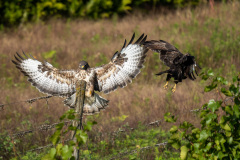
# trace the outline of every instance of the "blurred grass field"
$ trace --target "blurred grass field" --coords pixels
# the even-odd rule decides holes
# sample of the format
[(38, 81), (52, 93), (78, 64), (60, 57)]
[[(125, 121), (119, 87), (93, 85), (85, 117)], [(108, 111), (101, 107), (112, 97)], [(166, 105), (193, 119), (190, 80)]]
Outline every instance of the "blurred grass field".
[[(236, 2), (215, 4), (214, 10), (207, 6), (199, 6), (194, 9), (186, 9), (173, 11), (165, 13), (153, 13), (146, 15), (137, 12), (121, 19), (116, 16), (107, 20), (61, 20), (53, 19), (46, 22), (32, 23), (13, 29), (0, 31), (0, 84), (0, 104), (10, 103), (45, 95), (38, 92), (16, 68), (11, 62), (16, 51), (30, 53), (37, 59), (43, 61), (45, 59), (56, 67), (62, 69), (76, 69), (80, 60), (86, 60), (92, 68), (109, 62), (114, 52), (121, 49), (124, 39), (130, 40), (132, 34), (136, 32), (136, 37), (144, 33), (148, 35), (148, 40), (157, 40), (161, 39), (171, 43), (184, 53), (188, 52), (194, 56), (201, 67), (205, 70), (211, 68), (217, 73), (227, 78), (240, 70), (240, 23), (239, 19), (240, 11), (240, 3)], [(158, 77), (154, 74), (167, 68), (158, 58), (158, 54), (149, 51), (145, 63), (145, 67), (135, 80), (124, 89), (120, 89), (108, 95), (100, 94), (110, 101), (108, 108), (97, 115), (85, 117), (85, 120), (96, 120), (97, 124), (89, 134), (89, 145), (93, 159), (110, 155), (128, 148), (144, 147), (152, 142), (160, 143), (167, 135), (164, 130), (169, 128), (168, 124), (162, 122), (159, 126), (152, 129), (155, 134), (151, 135), (148, 130), (140, 128), (138, 123), (145, 124), (158, 120), (163, 120), (163, 116), (166, 112), (170, 112), (178, 116), (179, 123), (186, 120), (198, 125), (198, 117), (189, 110), (199, 108), (211, 98), (218, 98), (219, 94), (204, 93), (204, 83), (199, 76), (196, 81), (186, 80), (179, 84), (175, 93), (171, 94), (171, 89), (164, 90), (166, 75)], [(6, 105), (0, 112), (0, 134), (6, 133), (10, 134), (44, 124), (51, 124), (59, 121), (59, 117), (68, 109), (62, 102), (62, 98), (55, 97), (48, 100), (48, 105), (44, 99), (31, 104), (25, 103)], [(37, 132), (30, 134), (17, 142), (17, 150), (21, 152), (50, 143), (49, 138), (52, 132)], [(123, 127), (138, 128), (138, 130), (120, 135), (118, 140), (109, 138), (109, 134)], [(138, 156), (141, 159), (153, 159), (161, 155), (159, 150), (154, 150)], [(131, 135), (133, 140), (131, 144), (126, 137)], [(100, 139), (96, 138), (99, 133), (103, 133)], [(88, 148), (84, 148), (85, 152), (89, 155)], [(147, 142), (138, 142), (143, 139), (147, 139)], [(101, 146), (109, 147), (103, 150)], [(167, 158), (170, 154), (164, 152)], [(124, 157), (128, 160), (132, 157)], [(127, 143), (122, 143), (125, 139)], [(174, 84), (170, 83), (171, 88)]]

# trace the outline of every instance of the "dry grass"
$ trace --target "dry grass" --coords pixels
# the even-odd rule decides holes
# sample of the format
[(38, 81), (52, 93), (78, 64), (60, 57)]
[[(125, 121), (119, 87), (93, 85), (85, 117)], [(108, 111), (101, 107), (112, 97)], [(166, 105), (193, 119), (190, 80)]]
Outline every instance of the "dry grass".
[[(240, 55), (237, 47), (229, 50), (230, 55), (221, 55), (222, 59), (214, 60), (220, 53), (216, 53), (205, 55), (203, 48), (219, 47), (210, 40), (217, 29), (221, 31), (228, 30), (232, 41), (236, 40), (240, 37), (235, 33), (240, 33), (239, 27), (240, 23), (238, 16), (240, 13), (239, 3), (235, 2), (233, 3), (216, 5), (213, 13), (208, 6), (203, 7), (199, 7), (193, 10), (188, 9), (166, 14), (154, 14), (148, 15), (138, 14), (115, 20), (83, 21), (52, 20), (46, 23), (30, 24), (14, 29), (0, 33), (0, 61), (1, 65), (0, 74), (1, 91), (0, 95), (0, 103), (7, 103), (31, 98), (43, 95), (39, 92), (27, 82), (25, 77), (15, 68), (11, 61), (15, 52), (23, 50), (27, 53), (30, 53), (40, 60), (43, 60), (42, 53), (54, 50), (57, 52), (56, 59), (49, 59), (49, 61), (58, 64), (59, 68), (70, 69), (77, 68), (79, 61), (83, 59), (87, 60), (92, 67), (103, 62), (107, 62), (115, 51), (120, 49), (123, 43), (125, 38), (129, 40), (134, 31), (138, 36), (142, 33), (146, 33), (149, 39), (162, 39), (177, 45), (180, 50), (192, 53), (203, 67), (222, 68), (222, 74), (231, 69), (231, 64), (234, 64), (236, 68), (240, 68)], [(105, 132), (110, 132), (117, 129), (122, 125), (128, 122), (133, 127), (137, 125), (139, 121), (146, 123), (157, 120), (162, 119), (165, 112), (171, 112), (179, 117), (179, 122), (186, 120), (198, 124), (197, 118), (188, 110), (198, 108), (212, 98), (218, 98), (217, 95), (204, 93), (202, 85), (199, 79), (194, 82), (187, 80), (178, 85), (176, 93), (171, 94), (170, 89), (166, 91), (162, 87), (165, 82), (165, 76), (155, 78), (154, 74), (161, 70), (165, 69), (163, 65), (157, 58), (158, 56), (149, 52), (146, 60), (145, 67), (140, 75), (130, 85), (111, 94), (102, 96), (110, 100), (109, 108), (98, 115), (92, 117), (99, 123), (94, 127), (94, 131)], [(15, 132), (19, 130), (24, 130), (45, 123), (54, 123), (68, 108), (62, 105), (62, 98), (53, 98), (49, 100), (49, 109), (44, 100), (31, 104), (22, 103), (6, 106), (0, 113), (0, 132), (7, 131)], [(37, 143), (40, 145), (46, 144), (47, 139), (46, 135), (38, 134), (27, 140), (27, 144), (32, 145)], [(127, 114), (127, 118), (123, 121), (115, 119)], [(164, 123), (161, 128), (168, 128)], [(25, 149), (30, 147), (28, 145), (22, 148)], [(211, 21), (217, 19), (216, 23)], [(206, 30), (207, 22), (209, 25)], [(222, 44), (217, 41), (216, 44)], [(225, 66), (221, 66), (224, 62)]]

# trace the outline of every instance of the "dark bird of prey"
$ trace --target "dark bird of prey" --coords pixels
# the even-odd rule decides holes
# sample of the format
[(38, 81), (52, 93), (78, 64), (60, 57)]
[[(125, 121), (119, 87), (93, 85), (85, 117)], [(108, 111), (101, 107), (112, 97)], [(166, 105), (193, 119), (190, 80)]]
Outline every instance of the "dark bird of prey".
[(157, 73), (156, 75), (161, 75), (165, 73), (167, 73), (167, 77), (166, 79), (167, 83), (163, 86), (165, 90), (168, 86), (168, 82), (173, 76), (175, 84), (173, 88), (172, 87), (172, 92), (176, 92), (176, 85), (178, 82), (182, 82), (182, 80), (188, 78), (192, 80), (196, 79), (194, 72), (198, 75), (196, 68), (201, 69), (199, 65), (196, 63), (195, 58), (196, 57), (192, 56), (188, 53), (184, 55), (175, 47), (169, 43), (165, 41), (161, 40), (157, 41), (158, 40), (150, 40), (152, 41), (147, 41), (143, 44), (146, 48), (159, 53), (160, 60), (162, 60), (169, 68), (168, 70)]
[(60, 70), (54, 67), (49, 63), (45, 61), (43, 63), (37, 60), (31, 55), (27, 55), (23, 52), (24, 56), (17, 53), (14, 55), (16, 60), (12, 61), (16, 66), (24, 75), (28, 77), (28, 81), (40, 91), (46, 94), (55, 96), (66, 97), (65, 104), (71, 107), (75, 106), (76, 89), (76, 85), (77, 80), (83, 80), (87, 82), (85, 96), (84, 113), (85, 115), (92, 114), (98, 112), (108, 106), (108, 101), (100, 96), (93, 91), (105, 92), (103, 93), (107, 94), (115, 90), (119, 87), (123, 88), (129, 83), (131, 83), (133, 78), (134, 78), (140, 73), (140, 69), (143, 68), (144, 59), (145, 59), (147, 50), (143, 45), (147, 37), (142, 34), (136, 42), (132, 44), (135, 35), (134, 33), (129, 43), (126, 46), (126, 39), (120, 52), (116, 52), (109, 63), (99, 67), (91, 68), (86, 61), (80, 61), (78, 69), (74, 70)]

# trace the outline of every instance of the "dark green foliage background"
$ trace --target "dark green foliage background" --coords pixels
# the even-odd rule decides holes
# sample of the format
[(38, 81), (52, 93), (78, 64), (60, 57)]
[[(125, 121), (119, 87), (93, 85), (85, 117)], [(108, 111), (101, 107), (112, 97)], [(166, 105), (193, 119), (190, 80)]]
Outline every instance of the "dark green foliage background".
[(1, 14), (0, 23), (1, 27), (5, 26), (9, 26), (18, 25), (25, 22), (32, 21), (39, 21), (40, 19), (44, 20), (51, 17), (84, 18), (93, 18), (91, 19), (105, 18), (109, 17), (115, 14), (123, 15), (135, 8), (143, 9), (147, 11), (158, 6), (168, 6), (171, 8), (181, 7), (188, 6), (194, 6), (199, 4), (204, 1), (198, 0), (191, 1), (187, 0), (139, 0), (135, 1), (131, 0), (12, 0), (10, 1), (0, 1), (0, 16)]

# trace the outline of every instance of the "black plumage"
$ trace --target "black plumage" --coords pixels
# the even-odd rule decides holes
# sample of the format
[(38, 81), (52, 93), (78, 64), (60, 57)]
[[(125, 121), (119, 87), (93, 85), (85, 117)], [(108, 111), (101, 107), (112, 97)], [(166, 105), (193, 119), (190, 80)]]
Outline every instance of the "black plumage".
[[(182, 82), (182, 80), (188, 78), (192, 80), (195, 80), (196, 78), (194, 74), (194, 71), (198, 76), (197, 69), (201, 69), (199, 65), (196, 63), (195, 58), (196, 57), (192, 56), (188, 53), (184, 55), (175, 47), (169, 43), (165, 41), (161, 40), (157, 41), (158, 40), (153, 40), (149, 41), (146, 41), (144, 44), (145, 47), (151, 50), (159, 53), (160, 58), (164, 63), (166, 65), (170, 68), (166, 71), (162, 71), (156, 74), (157, 75), (161, 75), (165, 73), (167, 73), (167, 77), (166, 79), (167, 83), (172, 78), (174, 78), (175, 85), (172, 91), (174, 92), (176, 89), (176, 85), (178, 82)], [(167, 84), (163, 87), (167, 89)]]

